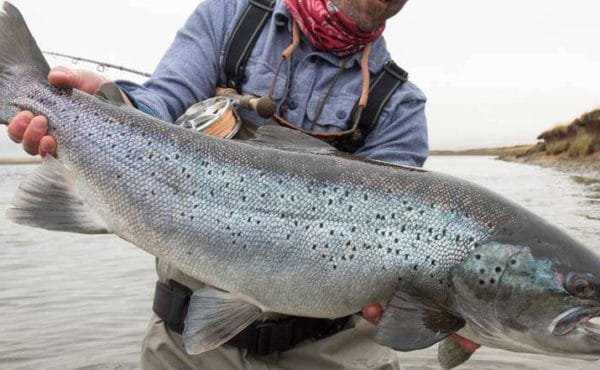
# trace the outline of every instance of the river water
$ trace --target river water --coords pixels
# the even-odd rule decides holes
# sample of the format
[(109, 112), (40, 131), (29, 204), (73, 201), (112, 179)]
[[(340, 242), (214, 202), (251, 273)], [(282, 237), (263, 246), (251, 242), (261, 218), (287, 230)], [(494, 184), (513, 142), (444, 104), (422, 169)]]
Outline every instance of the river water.
[[(89, 236), (52, 232), (11, 224), (0, 211), (0, 369), (137, 369), (141, 343), (146, 324), (151, 312), (152, 296), (155, 281), (153, 257), (114, 236)], [(517, 202), (552, 222), (600, 253), (598, 242), (600, 234), (600, 183), (583, 175), (577, 177), (535, 166), (502, 162), (486, 157), (431, 157), (426, 167), (476, 182)], [(600, 363), (514, 353), (485, 348), (478, 351), (462, 369), (599, 369)], [(6, 208), (18, 185), (34, 167), (30, 166), (0, 166), (0, 210)], [(435, 347), (427, 350), (400, 354), (402, 367), (408, 369), (438, 369)]]

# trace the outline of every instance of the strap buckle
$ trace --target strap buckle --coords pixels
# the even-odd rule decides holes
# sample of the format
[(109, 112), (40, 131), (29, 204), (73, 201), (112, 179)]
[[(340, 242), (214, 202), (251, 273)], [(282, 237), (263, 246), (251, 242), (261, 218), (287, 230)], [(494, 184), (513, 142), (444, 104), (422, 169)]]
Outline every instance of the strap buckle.
[(255, 6), (268, 12), (269, 12), (273, 11), (275, 3), (275, 0), (249, 0), (249, 3)]
[(384, 65), (384, 70), (399, 80), (404, 81), (408, 80), (408, 72), (407, 72), (401, 68), (392, 60), (388, 60)]
[(167, 315), (167, 325), (170, 330), (181, 333), (184, 327), (184, 319), (187, 314), (190, 298), (193, 292), (185, 286), (173, 280), (169, 280), (169, 284), (171, 288), (172, 299), (168, 314)]
[(253, 346), (248, 349), (249, 354), (263, 356), (278, 352), (289, 350), (295, 345), (293, 331), (296, 320), (295, 317), (278, 321), (269, 321), (256, 324), (254, 331), (255, 332)]

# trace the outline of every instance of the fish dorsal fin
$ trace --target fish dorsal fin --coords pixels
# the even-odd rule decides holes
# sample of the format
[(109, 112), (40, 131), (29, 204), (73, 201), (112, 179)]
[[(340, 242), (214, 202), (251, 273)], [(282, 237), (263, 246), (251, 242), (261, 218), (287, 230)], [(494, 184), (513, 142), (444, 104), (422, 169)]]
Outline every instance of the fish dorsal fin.
[(183, 340), (186, 350), (190, 354), (199, 354), (219, 347), (251, 324), (261, 316), (260, 308), (237, 299), (229, 293), (210, 288), (204, 288), (195, 292), (191, 297), (187, 315), (184, 323)]
[(264, 146), (288, 151), (312, 153), (316, 154), (335, 155), (347, 159), (382, 166), (392, 167), (409, 171), (422, 172), (428, 172), (421, 168), (382, 161), (373, 159), (359, 157), (340, 151), (326, 142), (298, 131), (283, 127), (271, 125), (259, 126), (254, 126), (244, 125), (239, 133), (236, 137), (236, 140), (243, 141), (249, 144), (260, 146)]
[(65, 231), (89, 234), (109, 233), (109, 229), (103, 220), (87, 206), (78, 192), (76, 177), (56, 159), (47, 155), (41, 166), (32, 173), (20, 186), (12, 203), (12, 207), (7, 210), (7, 217), (15, 223), (57, 231)]
[(337, 149), (323, 141), (305, 134), (301, 132), (280, 126), (270, 125), (258, 126), (260, 127), (246, 129), (243, 134), (242, 141), (248, 144), (273, 148), (287, 151), (302, 152), (320, 154), (332, 154), (337, 152)]
[(108, 103), (113, 104), (118, 106), (127, 105), (122, 92), (118, 86), (113, 82), (106, 82), (100, 86), (100, 88), (96, 91), (94, 95), (98, 98)]
[(465, 325), (464, 320), (450, 313), (436, 304), (416, 294), (410, 294), (398, 289), (393, 296), (385, 310), (373, 340), (381, 344), (399, 351), (410, 351), (426, 348), (438, 342)]

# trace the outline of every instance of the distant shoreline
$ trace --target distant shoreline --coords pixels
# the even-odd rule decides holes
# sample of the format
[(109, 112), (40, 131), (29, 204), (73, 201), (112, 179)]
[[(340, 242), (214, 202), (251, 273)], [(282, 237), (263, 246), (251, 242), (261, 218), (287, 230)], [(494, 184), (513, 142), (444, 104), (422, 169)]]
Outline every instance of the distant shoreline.
[(535, 146), (531, 144), (524, 144), (520, 145), (492, 148), (482, 148), (459, 150), (431, 150), (429, 155), (434, 156), (515, 156), (522, 153), (526, 152)]
[(36, 164), (41, 163), (41, 159), (38, 157), (33, 157), (29, 158), (0, 158), (0, 165), (25, 165)]

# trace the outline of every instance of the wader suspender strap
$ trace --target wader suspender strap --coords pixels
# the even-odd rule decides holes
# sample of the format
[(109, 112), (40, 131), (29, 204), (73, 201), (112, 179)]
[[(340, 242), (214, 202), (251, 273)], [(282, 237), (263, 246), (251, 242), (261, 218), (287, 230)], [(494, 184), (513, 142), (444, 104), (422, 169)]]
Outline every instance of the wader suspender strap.
[[(385, 106), (390, 98), (398, 88), (402, 86), (408, 79), (408, 73), (398, 66), (393, 60), (389, 60), (384, 66), (382, 70), (375, 79), (370, 87), (367, 105), (362, 114), (358, 128), (365, 134), (369, 133), (378, 119)], [(353, 110), (356, 112), (356, 108)]]
[(230, 37), (226, 50), (224, 58), (224, 69), (227, 87), (239, 90), (241, 84), (245, 79), (245, 66), (252, 50), (266, 22), (270, 17), (275, 5), (276, 0), (249, 0), (249, 3), (241, 17), (238, 21)]
[[(241, 84), (245, 79), (245, 66), (255, 44), (264, 26), (271, 15), (276, 1), (272, 0), (249, 0), (247, 7), (235, 26), (229, 40), (224, 59), (224, 70), (228, 87), (239, 90)], [(352, 153), (362, 146), (364, 139), (371, 131), (392, 94), (408, 80), (408, 73), (396, 65), (391, 59), (384, 66), (381, 72), (372, 80), (369, 92), (369, 97), (367, 105), (363, 112), (356, 132), (345, 139), (338, 141), (338, 148), (345, 151)], [(350, 123), (355, 122), (357, 111), (358, 102), (351, 115), (352, 119)]]

